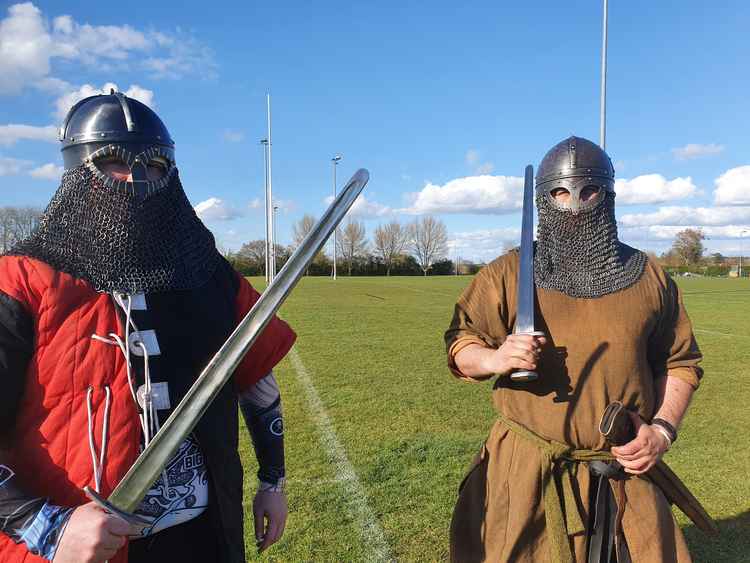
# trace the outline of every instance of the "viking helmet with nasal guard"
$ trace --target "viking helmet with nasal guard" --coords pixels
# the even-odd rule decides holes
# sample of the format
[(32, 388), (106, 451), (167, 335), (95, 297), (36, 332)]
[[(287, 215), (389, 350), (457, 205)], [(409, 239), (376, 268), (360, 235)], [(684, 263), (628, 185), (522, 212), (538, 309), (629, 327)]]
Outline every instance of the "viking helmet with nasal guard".
[[(583, 211), (594, 207), (603, 199), (605, 192), (614, 192), (614, 169), (611, 160), (605, 151), (595, 143), (581, 137), (571, 136), (552, 147), (543, 158), (537, 170), (536, 185), (537, 194), (542, 194), (556, 207), (569, 209), (574, 212)], [(552, 193), (559, 188), (567, 190), (570, 194), (567, 204), (561, 204), (555, 200)], [(584, 202), (581, 198), (581, 191), (586, 187), (596, 188), (599, 194)]]
[[(62, 143), (63, 165), (67, 171), (82, 164), (87, 165), (109, 185), (130, 183), (116, 180), (101, 173), (96, 166), (97, 162), (109, 159), (115, 159), (123, 162), (130, 168), (134, 185), (144, 184), (149, 192), (166, 184), (169, 174), (174, 166), (174, 142), (164, 124), (155, 112), (146, 105), (113, 89), (107, 94), (90, 96), (76, 103), (69, 111), (60, 129), (59, 139)], [(166, 168), (161, 181), (149, 181), (147, 171), (149, 165), (157, 165)]]

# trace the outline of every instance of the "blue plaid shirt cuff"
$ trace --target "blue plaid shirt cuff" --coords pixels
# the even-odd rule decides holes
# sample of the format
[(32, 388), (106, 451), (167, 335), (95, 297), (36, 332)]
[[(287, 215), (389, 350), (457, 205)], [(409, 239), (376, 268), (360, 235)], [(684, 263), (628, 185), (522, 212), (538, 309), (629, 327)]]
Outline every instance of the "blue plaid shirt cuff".
[(73, 509), (52, 505), (46, 502), (39, 512), (24, 531), (19, 540), (24, 542), (30, 552), (49, 560), (53, 560), (63, 530)]

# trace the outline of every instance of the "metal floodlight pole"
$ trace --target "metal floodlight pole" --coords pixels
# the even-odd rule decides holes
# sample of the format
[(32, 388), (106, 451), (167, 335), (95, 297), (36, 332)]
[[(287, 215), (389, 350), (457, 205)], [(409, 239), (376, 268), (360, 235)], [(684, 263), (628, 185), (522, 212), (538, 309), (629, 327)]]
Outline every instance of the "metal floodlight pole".
[[(337, 193), (337, 182), (336, 175), (338, 163), (343, 159), (343, 155), (336, 153), (332, 159), (333, 185), (333, 197), (335, 201)], [(335, 229), (333, 235), (333, 261), (332, 276), (333, 280), (337, 280), (337, 234)]]
[(608, 17), (608, 0), (604, 0), (603, 7), (603, 22), (602, 45), (601, 74), (600, 110), (600, 145), (602, 150), (606, 150), (606, 85), (607, 63), (607, 39)]
[[(274, 229), (273, 235), (274, 247), (276, 244), (277, 235), (276, 226), (276, 214), (279, 208), (279, 205), (273, 205), (273, 219), (274, 219), (273, 223)], [(273, 270), (275, 273), (277, 269), (276, 258), (276, 254), (274, 249), (273, 258), (274, 262), (273, 266)]]
[(271, 109), (270, 94), (267, 94), (267, 159), (268, 163), (267, 184), (267, 211), (269, 223), (268, 231), (269, 243), (269, 282), (272, 281), (276, 274), (276, 270), (275, 265), (276, 261), (275, 256), (275, 251), (273, 205), (272, 180), (272, 147), (271, 124)]
[(263, 138), (259, 143), (263, 145), (264, 165), (264, 189), (265, 205), (264, 209), (265, 223), (265, 250), (264, 254), (265, 260), (265, 269), (264, 269), (266, 284), (270, 283), (271, 279), (270, 274), (269, 260), (270, 254), (270, 237), (269, 233), (270, 227), (270, 223), (268, 211), (270, 199), (269, 196), (269, 189), (268, 144), (268, 138)]
[(739, 247), (738, 270), (738, 278), (741, 279), (742, 275), (742, 253), (743, 247), (742, 249), (743, 235), (746, 233), (750, 232), (750, 231), (746, 230), (741, 230), (739, 238)]

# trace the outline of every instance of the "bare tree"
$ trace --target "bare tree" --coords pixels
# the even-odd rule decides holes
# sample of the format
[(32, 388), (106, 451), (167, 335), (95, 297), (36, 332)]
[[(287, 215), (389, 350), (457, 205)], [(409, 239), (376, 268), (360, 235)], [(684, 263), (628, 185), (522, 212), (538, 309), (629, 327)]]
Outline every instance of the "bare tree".
[(248, 263), (262, 271), (265, 266), (265, 241), (261, 239), (253, 240), (243, 244), (239, 251), (235, 254), (237, 258)]
[(354, 262), (360, 257), (366, 254), (368, 246), (365, 230), (364, 223), (355, 221), (349, 219), (344, 229), (337, 230), (337, 251), (347, 265), (348, 271), (348, 275), (351, 276)]
[(403, 251), (408, 239), (409, 235), (408, 229), (404, 227), (397, 221), (393, 221), (385, 225), (379, 226), (375, 229), (374, 240), (375, 251), (382, 260), (386, 268), (386, 272), (389, 277), (391, 268), (398, 257)]
[(442, 221), (431, 216), (424, 216), (423, 218), (415, 220), (409, 227), (410, 243), (411, 249), (425, 276), (426, 276), (428, 271), (435, 262), (445, 257), (447, 253), (447, 230), (445, 225)]
[(37, 207), (4, 207), (0, 208), (0, 245), (2, 248), (2, 252), (6, 252), (17, 242), (31, 235), (34, 230), (37, 226), (43, 211)]
[(2, 252), (4, 253), (9, 250), (13, 244), (15, 239), (14, 234), (14, 213), (13, 208), (3, 207), (0, 210), (0, 244), (2, 248)]
[(701, 259), (705, 250), (704, 246), (702, 242), (705, 238), (703, 231), (699, 229), (692, 229), (688, 228), (681, 231), (676, 234), (672, 249), (677, 256), (679, 256), (685, 265), (697, 264)]
[(299, 221), (295, 222), (293, 226), (294, 242), (295, 247), (299, 246), (304, 238), (308, 235), (317, 222), (316, 218), (306, 213)]

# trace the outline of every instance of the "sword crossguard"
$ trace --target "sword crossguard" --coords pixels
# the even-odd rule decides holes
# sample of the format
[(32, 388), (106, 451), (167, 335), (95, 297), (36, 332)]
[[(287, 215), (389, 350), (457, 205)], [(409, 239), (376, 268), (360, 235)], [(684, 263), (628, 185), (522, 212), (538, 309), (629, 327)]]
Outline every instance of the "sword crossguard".
[(91, 488), (87, 486), (82, 489), (89, 500), (98, 505), (101, 509), (122, 519), (135, 528), (133, 532), (141, 533), (143, 529), (149, 527), (153, 524), (145, 519), (137, 515), (129, 513), (117, 508)]

